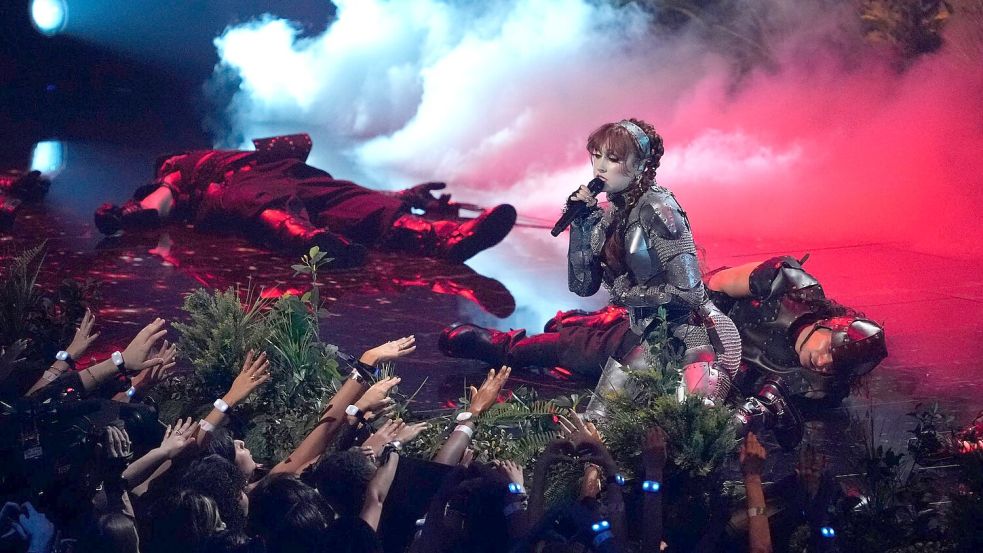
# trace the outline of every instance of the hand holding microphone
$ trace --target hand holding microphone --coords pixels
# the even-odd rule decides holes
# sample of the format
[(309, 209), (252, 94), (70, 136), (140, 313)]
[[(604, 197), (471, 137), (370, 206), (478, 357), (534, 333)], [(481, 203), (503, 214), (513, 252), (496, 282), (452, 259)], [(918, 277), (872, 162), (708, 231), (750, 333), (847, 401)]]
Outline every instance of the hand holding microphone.
[(597, 202), (596, 195), (601, 192), (604, 186), (604, 181), (599, 178), (595, 178), (585, 186), (581, 186), (568, 198), (565, 211), (561, 216), (551, 231), (551, 235), (555, 237), (559, 235), (573, 220), (586, 212), (588, 208), (595, 206)]

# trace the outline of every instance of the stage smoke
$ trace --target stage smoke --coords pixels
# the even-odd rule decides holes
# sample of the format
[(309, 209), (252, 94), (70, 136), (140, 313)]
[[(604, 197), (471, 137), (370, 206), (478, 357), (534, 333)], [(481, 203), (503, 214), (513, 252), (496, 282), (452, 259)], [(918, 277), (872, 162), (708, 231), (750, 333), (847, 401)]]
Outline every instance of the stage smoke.
[[(233, 133), (218, 139), (226, 146), (246, 146), (251, 138), (284, 132), (310, 131), (316, 144), (312, 161), (337, 175), (381, 188), (395, 188), (427, 180), (446, 180), (457, 197), (489, 204), (510, 201), (524, 214), (553, 221), (568, 192), (591, 178), (584, 146), (587, 135), (601, 123), (632, 116), (652, 121), (664, 136), (667, 151), (659, 172), (660, 183), (674, 190), (690, 214), (698, 240), (722, 236), (730, 238), (788, 237), (789, 242), (817, 245), (882, 241), (903, 242), (945, 254), (976, 255), (983, 253), (978, 215), (981, 207), (983, 75), (972, 61), (961, 60), (950, 42), (937, 52), (909, 60), (904, 68), (862, 39), (854, 3), (845, 1), (761, 2), (765, 34), (752, 36), (769, 54), (755, 63), (731, 57), (693, 23), (671, 31), (633, 3), (618, 5), (584, 0), (491, 2), (339, 0), (335, 19), (321, 36), (300, 39), (298, 27), (274, 16), (231, 27), (214, 41), (222, 60), (216, 74), (236, 76), (240, 82), (227, 111)], [(958, 9), (946, 33), (977, 32), (979, 21), (957, 21)]]

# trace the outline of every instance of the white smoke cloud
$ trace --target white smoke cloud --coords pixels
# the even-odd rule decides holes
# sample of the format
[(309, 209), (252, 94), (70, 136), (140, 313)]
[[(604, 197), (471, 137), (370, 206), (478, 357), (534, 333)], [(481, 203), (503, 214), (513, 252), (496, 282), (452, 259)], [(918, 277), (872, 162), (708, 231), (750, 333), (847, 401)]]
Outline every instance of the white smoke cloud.
[(311, 132), (316, 144), (311, 161), (337, 175), (380, 188), (395, 188), (426, 180), (447, 180), (458, 198), (486, 203), (513, 202), (522, 213), (553, 217), (569, 190), (590, 178), (583, 144), (588, 133), (601, 123), (633, 115), (656, 123), (667, 143), (659, 181), (675, 190), (701, 233), (787, 234), (834, 239), (925, 239), (916, 204), (928, 181), (948, 226), (962, 226), (961, 239), (981, 234), (972, 215), (983, 202), (977, 189), (983, 131), (978, 123), (983, 97), (980, 74), (946, 63), (946, 51), (923, 57), (904, 74), (893, 70), (880, 60), (864, 58), (849, 1), (830, 11), (830, 2), (767, 2), (777, 60), (773, 69), (751, 71), (735, 84), (733, 68), (691, 32), (662, 36), (651, 32), (650, 16), (633, 4), (618, 7), (591, 0), (518, 0), (481, 3), (428, 0), (338, 0), (336, 18), (320, 36), (300, 39), (299, 27), (274, 16), (230, 28), (215, 41), (223, 65), (237, 73), (243, 82), (229, 109), (234, 135), (247, 139), (283, 132)]

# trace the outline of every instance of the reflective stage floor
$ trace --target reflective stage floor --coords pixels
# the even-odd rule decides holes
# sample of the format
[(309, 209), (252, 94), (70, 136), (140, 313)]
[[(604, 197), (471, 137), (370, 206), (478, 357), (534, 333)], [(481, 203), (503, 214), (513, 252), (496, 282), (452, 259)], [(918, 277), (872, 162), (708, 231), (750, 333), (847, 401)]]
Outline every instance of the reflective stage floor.
[[(824, 414), (810, 424), (809, 435), (832, 451), (847, 444), (843, 432), (850, 419), (871, 412), (882, 442), (901, 448), (912, 422), (905, 415), (916, 403), (938, 401), (964, 424), (983, 408), (983, 386), (980, 382), (983, 348), (983, 259), (955, 259), (935, 253), (915, 250), (901, 243), (787, 242), (777, 239), (749, 241), (696, 234), (710, 268), (764, 259), (778, 254), (811, 255), (806, 267), (822, 282), (828, 295), (884, 323), (890, 355), (871, 375), (864, 388), (839, 409)], [(92, 225), (92, 213), (102, 201), (121, 203), (150, 176), (150, 163), (161, 150), (126, 149), (98, 143), (73, 143), (63, 171), (55, 177), (47, 198), (41, 204), (22, 206), (14, 231), (0, 240), (3, 258), (47, 239), (48, 249), (40, 280), (47, 286), (66, 278), (93, 278), (103, 283), (96, 324), (102, 333), (92, 355), (107, 355), (153, 318), (180, 319), (183, 296), (197, 287), (263, 286), (269, 294), (304, 289), (304, 277), (291, 277), (294, 259), (258, 248), (238, 237), (200, 234), (183, 224), (105, 240)], [(566, 290), (565, 238), (552, 239), (543, 228), (520, 226), (501, 244), (461, 266), (373, 251), (365, 268), (324, 272), (321, 294), (331, 315), (322, 322), (322, 338), (352, 353), (396, 337), (415, 334), (418, 352), (398, 365), (406, 387), (412, 391), (426, 381), (415, 401), (420, 412), (444, 408), (462, 395), (466, 384), (479, 382), (487, 368), (480, 363), (446, 358), (437, 350), (436, 341), (443, 326), (462, 320), (503, 329), (524, 327), (534, 333), (558, 310), (600, 307), (604, 295), (581, 299)], [(509, 387), (528, 384), (547, 396), (579, 392), (591, 385), (554, 370), (531, 373), (514, 372)]]

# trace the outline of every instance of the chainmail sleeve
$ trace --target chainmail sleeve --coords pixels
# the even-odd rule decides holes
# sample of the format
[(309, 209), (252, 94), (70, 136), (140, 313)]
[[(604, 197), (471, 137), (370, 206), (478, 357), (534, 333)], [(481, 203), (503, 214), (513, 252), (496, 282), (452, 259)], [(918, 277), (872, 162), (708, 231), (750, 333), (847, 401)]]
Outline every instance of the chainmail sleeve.
[(570, 224), (570, 239), (568, 253), (568, 286), (569, 290), (584, 298), (596, 293), (601, 285), (602, 277), (602, 271), (596, 237), (599, 232), (603, 237), (603, 230), (600, 225), (603, 214), (602, 209), (595, 209), (586, 217), (579, 217)]

